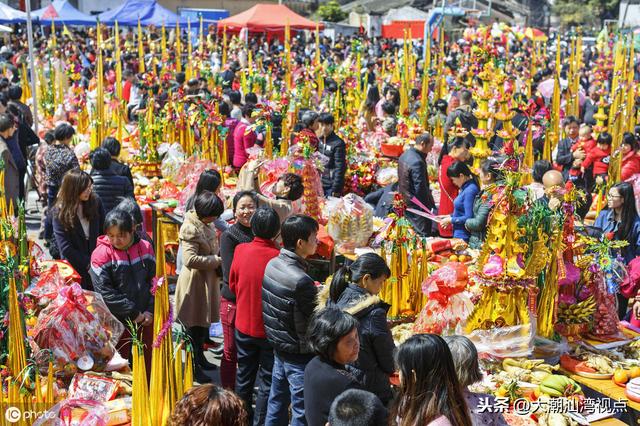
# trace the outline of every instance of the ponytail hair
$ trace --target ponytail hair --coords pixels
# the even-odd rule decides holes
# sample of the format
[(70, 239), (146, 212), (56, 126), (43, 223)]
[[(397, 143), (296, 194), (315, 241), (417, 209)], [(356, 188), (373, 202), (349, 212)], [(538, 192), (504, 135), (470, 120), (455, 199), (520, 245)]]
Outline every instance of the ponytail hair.
[(444, 156), (449, 154), (452, 148), (457, 148), (466, 147), (467, 149), (471, 147), (471, 143), (467, 137), (462, 137), (458, 136), (447, 142), (443, 143), (438, 160), (438, 165), (440, 165)]
[(335, 303), (338, 301), (341, 295), (350, 282), (359, 282), (366, 274), (370, 275), (372, 279), (377, 279), (383, 276), (390, 277), (391, 272), (384, 259), (380, 256), (374, 253), (366, 253), (359, 257), (350, 265), (346, 265), (339, 269), (334, 275), (331, 282), (329, 292), (330, 300)]
[(479, 186), (478, 180), (477, 178), (470, 169), (465, 163), (460, 161), (456, 161), (450, 166), (448, 168), (446, 173), (449, 178), (458, 177), (462, 175), (469, 177)]

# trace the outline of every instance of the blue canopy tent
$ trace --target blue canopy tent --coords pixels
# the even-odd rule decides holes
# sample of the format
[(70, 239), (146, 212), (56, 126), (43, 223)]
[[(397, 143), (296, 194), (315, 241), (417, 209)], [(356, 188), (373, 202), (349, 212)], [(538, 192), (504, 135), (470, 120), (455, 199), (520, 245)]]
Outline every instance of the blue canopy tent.
[(82, 13), (73, 6), (66, 0), (54, 0), (51, 4), (41, 9), (36, 10), (31, 14), (43, 25), (51, 25), (52, 20), (55, 25), (95, 25), (96, 21), (95, 17)]
[(427, 43), (428, 38), (432, 36), (435, 28), (439, 27), (446, 15), (447, 16), (465, 16), (465, 9), (459, 7), (449, 6), (444, 7), (435, 7), (430, 11), (428, 20), (424, 28), (424, 32), (423, 55), (426, 55)]
[(22, 23), (26, 22), (26, 13), (19, 10), (14, 9), (4, 3), (0, 3), (0, 23), (4, 24), (7, 23)]
[(97, 17), (101, 22), (110, 25), (114, 25), (116, 21), (122, 26), (137, 26), (139, 19), (142, 26), (152, 25), (156, 26), (175, 27), (178, 20), (181, 25), (187, 25), (187, 18), (181, 17), (158, 4), (156, 0), (128, 0), (115, 9), (104, 12)]

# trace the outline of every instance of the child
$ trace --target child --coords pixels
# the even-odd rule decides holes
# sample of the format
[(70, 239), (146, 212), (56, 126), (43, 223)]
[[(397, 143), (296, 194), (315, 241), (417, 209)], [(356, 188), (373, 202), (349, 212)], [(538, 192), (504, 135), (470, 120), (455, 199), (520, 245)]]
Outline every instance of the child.
[[(584, 124), (579, 128), (579, 138), (577, 142), (571, 147), (571, 151), (574, 152), (580, 149), (587, 153), (591, 151), (596, 145), (596, 141), (593, 139), (591, 126)], [(577, 160), (570, 170), (569, 173), (571, 178), (577, 178), (582, 174), (581, 169), (583, 160)]]
[(124, 211), (113, 209), (106, 217), (104, 226), (105, 234), (98, 238), (97, 246), (91, 256), (90, 273), (95, 291), (101, 295), (112, 314), (125, 325), (126, 330), (117, 346), (122, 357), (129, 360), (131, 353), (131, 336), (128, 330), (128, 320), (137, 325), (139, 338), (145, 343), (145, 364), (149, 373), (151, 366), (151, 350), (153, 335), (152, 322), (153, 324), (154, 298), (150, 291), (155, 273), (155, 258), (151, 244), (135, 233), (132, 216)]
[(573, 145), (571, 149), (574, 153), (577, 149), (581, 149), (588, 152), (596, 146), (596, 141), (593, 139), (591, 126), (584, 124), (580, 126), (578, 142)]
[(593, 165), (593, 175), (596, 179), (598, 183), (606, 182), (611, 151), (612, 136), (608, 132), (603, 132), (598, 137), (596, 147), (586, 152), (587, 155), (581, 166), (582, 173), (587, 169)]

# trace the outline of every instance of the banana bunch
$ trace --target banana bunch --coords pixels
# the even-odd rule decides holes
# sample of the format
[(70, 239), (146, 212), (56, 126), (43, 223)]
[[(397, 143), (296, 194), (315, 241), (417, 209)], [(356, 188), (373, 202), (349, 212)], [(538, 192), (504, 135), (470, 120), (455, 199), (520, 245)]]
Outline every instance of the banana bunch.
[(578, 324), (586, 322), (595, 314), (596, 308), (596, 302), (594, 297), (592, 294), (590, 297), (576, 304), (559, 304), (558, 309), (558, 319), (561, 323), (568, 324)]
[(626, 359), (635, 360), (640, 359), (640, 340), (634, 340), (626, 345), (619, 348), (618, 349), (623, 355)]
[(603, 355), (589, 354), (585, 363), (587, 366), (592, 368), (603, 374), (612, 374), (614, 371), (614, 366), (612, 360), (607, 357)]
[(534, 384), (538, 384), (558, 369), (558, 366), (553, 366), (545, 363), (544, 360), (535, 359), (531, 360), (527, 359), (519, 359), (507, 358), (503, 360), (502, 365), (503, 370), (513, 376), (517, 377), (521, 380), (529, 382)]
[(544, 371), (550, 373), (558, 369), (558, 366), (553, 366), (545, 363), (545, 361), (541, 359), (523, 359), (505, 358), (502, 363), (502, 366), (505, 371), (509, 371), (510, 368), (515, 367), (527, 370), (534, 371)]
[(539, 387), (540, 393), (554, 397), (567, 397), (572, 395), (581, 393), (582, 390), (579, 384), (570, 378), (563, 375), (549, 375), (540, 383)]

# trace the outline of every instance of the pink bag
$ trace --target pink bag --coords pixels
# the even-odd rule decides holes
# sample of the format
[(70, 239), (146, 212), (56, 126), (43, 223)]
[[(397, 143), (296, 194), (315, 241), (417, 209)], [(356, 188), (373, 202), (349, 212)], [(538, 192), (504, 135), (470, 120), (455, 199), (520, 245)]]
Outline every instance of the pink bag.
[(627, 266), (627, 275), (620, 285), (620, 291), (623, 296), (627, 298), (631, 298), (636, 296), (640, 287), (640, 257), (635, 257)]
[(636, 207), (640, 212), (640, 174), (634, 174), (634, 175), (627, 179), (626, 182), (631, 184), (633, 186), (636, 203)]

